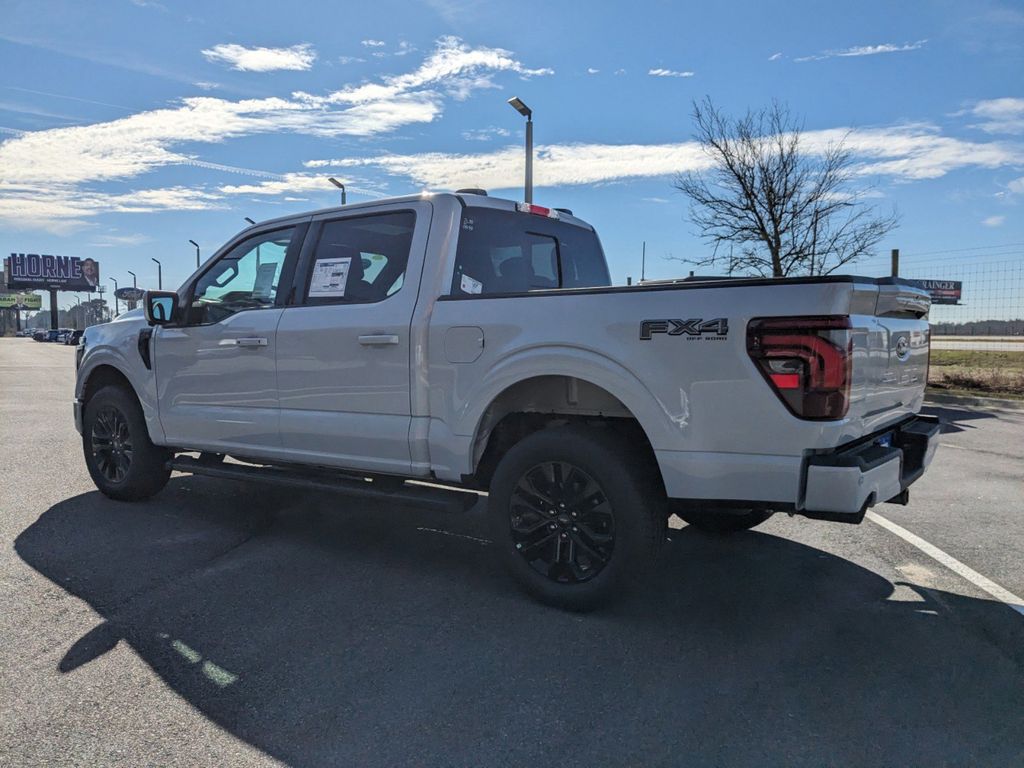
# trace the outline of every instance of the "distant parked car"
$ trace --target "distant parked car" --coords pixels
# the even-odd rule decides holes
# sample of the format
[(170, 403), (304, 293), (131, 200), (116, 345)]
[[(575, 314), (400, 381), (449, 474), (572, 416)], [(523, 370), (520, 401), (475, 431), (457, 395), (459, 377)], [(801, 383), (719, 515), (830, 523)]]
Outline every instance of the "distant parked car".
[(64, 342), (67, 345), (72, 345), (77, 346), (84, 332), (81, 328), (73, 331), (66, 335)]
[(33, 333), (33, 339), (40, 342), (45, 341), (47, 337), (48, 331), (45, 329), (36, 329)]

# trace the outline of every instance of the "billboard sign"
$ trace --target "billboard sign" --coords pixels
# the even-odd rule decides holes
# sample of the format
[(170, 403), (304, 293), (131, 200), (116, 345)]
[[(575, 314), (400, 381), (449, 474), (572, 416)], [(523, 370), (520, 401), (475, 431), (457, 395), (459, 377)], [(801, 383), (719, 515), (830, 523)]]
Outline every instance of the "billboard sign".
[(32, 293), (0, 293), (0, 309), (39, 310), (42, 308), (42, 299), (40, 295)]
[(7, 288), (52, 289), (68, 291), (95, 291), (100, 283), (99, 264), (94, 259), (32, 253), (11, 253), (9, 258), (5, 260)]
[(927, 291), (930, 295), (932, 304), (939, 305), (959, 305), (963, 286), (961, 281), (939, 280), (921, 279), (923, 280), (907, 280), (912, 284)]
[(145, 290), (133, 287), (124, 287), (122, 288), (118, 288), (114, 293), (116, 298), (124, 301), (135, 302), (140, 301), (144, 296)]

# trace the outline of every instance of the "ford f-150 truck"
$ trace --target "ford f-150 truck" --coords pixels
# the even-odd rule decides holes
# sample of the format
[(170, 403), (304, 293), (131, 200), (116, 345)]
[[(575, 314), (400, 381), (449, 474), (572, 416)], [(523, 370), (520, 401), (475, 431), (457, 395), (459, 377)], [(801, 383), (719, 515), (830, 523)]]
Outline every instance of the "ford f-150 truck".
[(673, 512), (695, 527), (720, 534), (754, 527), (776, 512), (857, 523), (876, 502), (907, 503), (909, 487), (927, 468), (937, 444), (937, 420), (920, 415), (929, 359), (928, 295), (898, 280), (834, 276), (786, 279), (706, 279), (613, 288), (595, 229), (567, 211), (502, 200), (474, 191), (404, 197), (290, 216), (255, 225), (230, 240), (175, 292), (148, 291), (143, 308), (87, 330), (79, 346), (75, 414), (89, 471), (100, 491), (117, 500), (143, 499), (161, 490), (173, 470), (245, 480), (256, 479), (443, 505), (487, 492), (486, 508), (496, 549), (520, 584), (543, 601), (577, 609), (596, 605), (654, 560)]

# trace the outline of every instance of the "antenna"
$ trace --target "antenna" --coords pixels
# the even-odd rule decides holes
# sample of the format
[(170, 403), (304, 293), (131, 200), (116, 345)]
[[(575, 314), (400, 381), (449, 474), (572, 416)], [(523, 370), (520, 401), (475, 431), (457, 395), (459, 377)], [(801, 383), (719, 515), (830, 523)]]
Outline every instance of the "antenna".
[(642, 260), (641, 277), (640, 279), (643, 283), (645, 275), (645, 263), (646, 245), (646, 241), (643, 241), (642, 246)]

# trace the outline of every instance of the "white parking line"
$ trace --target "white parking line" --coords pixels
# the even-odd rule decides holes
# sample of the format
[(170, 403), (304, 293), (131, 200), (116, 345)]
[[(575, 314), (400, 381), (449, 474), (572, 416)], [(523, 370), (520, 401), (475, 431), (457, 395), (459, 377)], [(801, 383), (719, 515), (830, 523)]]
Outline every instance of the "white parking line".
[(866, 513), (867, 518), (898, 536), (918, 549), (1019, 613), (1024, 616), (1024, 599), (1014, 594), (920, 537), (872, 511)]

